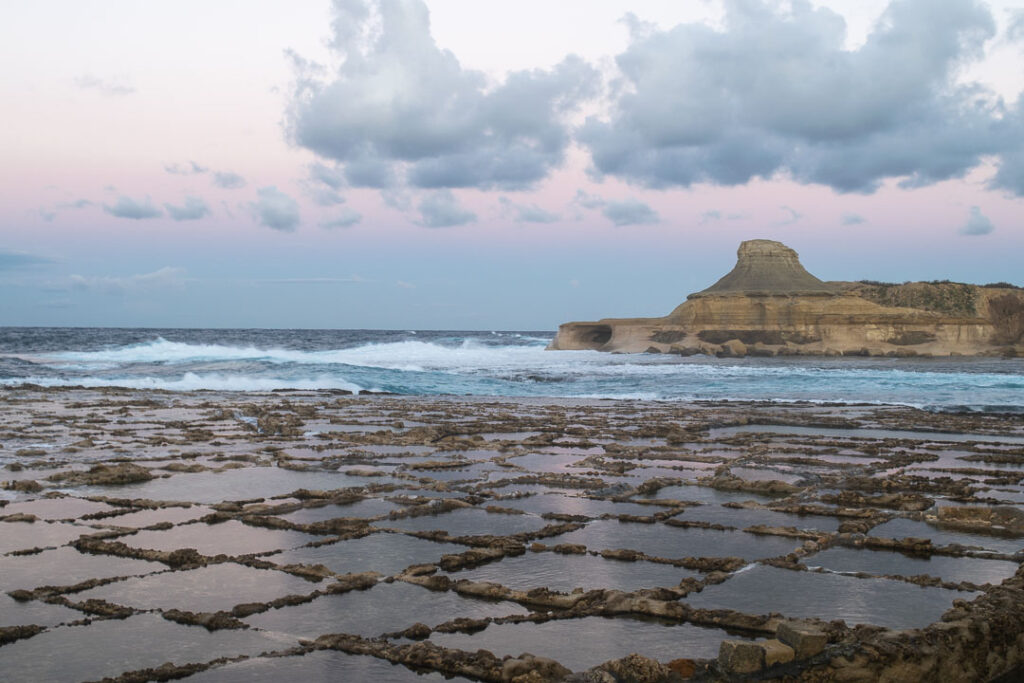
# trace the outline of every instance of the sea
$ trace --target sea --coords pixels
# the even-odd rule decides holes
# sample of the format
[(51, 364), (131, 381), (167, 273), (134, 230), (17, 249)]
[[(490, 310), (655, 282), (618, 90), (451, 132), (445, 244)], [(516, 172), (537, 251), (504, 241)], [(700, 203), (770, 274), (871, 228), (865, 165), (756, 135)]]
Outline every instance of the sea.
[(650, 354), (613, 354), (590, 351), (548, 351), (552, 331), (207, 329), (20, 328), (0, 328), (0, 388), (21, 385), (107, 387), (191, 391), (261, 392), (282, 389), (323, 389), (415, 395), (618, 399), (637, 401), (761, 401), (783, 403), (896, 404), (936, 411), (988, 411), (1024, 414), (1024, 359), (978, 358), (723, 358)]

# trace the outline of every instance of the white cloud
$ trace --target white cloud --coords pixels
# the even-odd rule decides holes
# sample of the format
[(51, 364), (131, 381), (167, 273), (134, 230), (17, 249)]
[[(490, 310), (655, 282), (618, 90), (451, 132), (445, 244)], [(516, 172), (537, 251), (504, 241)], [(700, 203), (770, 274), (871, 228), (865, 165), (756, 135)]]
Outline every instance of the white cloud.
[(82, 89), (93, 90), (105, 96), (118, 97), (136, 93), (136, 88), (126, 82), (122, 79), (104, 79), (88, 74), (75, 78), (75, 84)]

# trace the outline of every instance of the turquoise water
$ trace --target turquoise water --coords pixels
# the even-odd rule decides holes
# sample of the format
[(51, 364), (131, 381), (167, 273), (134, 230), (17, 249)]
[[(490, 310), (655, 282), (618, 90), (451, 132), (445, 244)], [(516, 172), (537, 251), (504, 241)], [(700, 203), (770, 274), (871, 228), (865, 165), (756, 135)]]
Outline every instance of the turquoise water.
[(32, 383), (48, 386), (116, 386), (178, 390), (266, 391), (276, 389), (336, 389), (418, 395), (468, 395), (514, 397), (564, 397), (681, 400), (747, 400), (901, 404), (936, 410), (975, 410), (1024, 411), (1024, 359), (718, 358), (636, 354), (623, 355), (584, 351), (545, 351), (551, 332), (473, 332), (329, 330), (161, 330), (50, 328), (0, 328), (0, 386)]

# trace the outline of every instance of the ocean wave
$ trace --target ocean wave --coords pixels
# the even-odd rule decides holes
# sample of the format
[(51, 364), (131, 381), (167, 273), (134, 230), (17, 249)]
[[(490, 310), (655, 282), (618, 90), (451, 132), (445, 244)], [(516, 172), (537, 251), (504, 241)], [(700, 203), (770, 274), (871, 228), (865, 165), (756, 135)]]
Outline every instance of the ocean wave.
[[(339, 389), (351, 391), (387, 391), (401, 394), (693, 401), (757, 401), (904, 405), (928, 409), (973, 409), (976, 405), (1005, 410), (1024, 405), (1023, 365), (1015, 362), (866, 359), (774, 358), (725, 359), (654, 354), (617, 355), (590, 351), (545, 351), (548, 339), (532, 333), (494, 332), (351, 332), (168, 331), (190, 341), (172, 341), (164, 337), (93, 350), (0, 355), (0, 386), (31, 383), (49, 386), (117, 386), (142, 389), (244, 391)], [(138, 331), (128, 340), (144, 338)]]
[(0, 385), (9, 386), (32, 384), (47, 387), (81, 386), (90, 388), (99, 387), (120, 387), (134, 389), (149, 389), (173, 391), (194, 391), (203, 390), (237, 392), (260, 392), (291, 389), (302, 390), (346, 390), (355, 393), (380, 390), (371, 388), (364, 388), (340, 378), (327, 376), (295, 379), (208, 374), (187, 373), (177, 378), (165, 378), (149, 376), (133, 377), (92, 377), (70, 378), (32, 377), (0, 380)]

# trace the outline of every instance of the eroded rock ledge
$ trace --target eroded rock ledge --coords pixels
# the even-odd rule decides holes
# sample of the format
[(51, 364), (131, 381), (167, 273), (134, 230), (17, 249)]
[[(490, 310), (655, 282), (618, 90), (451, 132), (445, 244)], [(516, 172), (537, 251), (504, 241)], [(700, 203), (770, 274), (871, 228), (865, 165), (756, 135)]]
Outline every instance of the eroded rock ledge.
[(779, 242), (753, 239), (740, 244), (736, 267), (712, 286), (694, 294), (664, 318), (603, 319), (595, 322), (572, 322), (563, 324), (548, 349), (728, 356), (822, 355), (835, 356), (1024, 356), (1024, 290), (1004, 283), (982, 286), (946, 282), (891, 284), (868, 282), (823, 282), (803, 268), (795, 251)]

